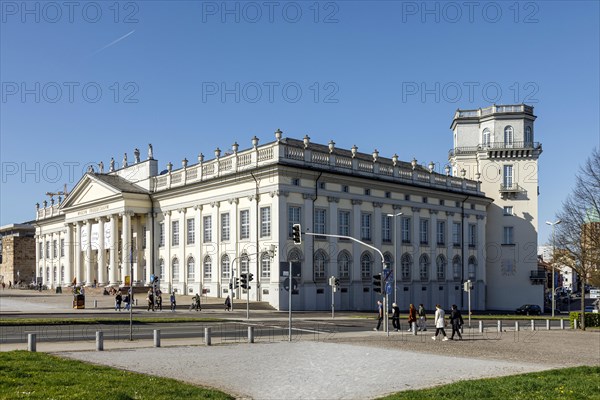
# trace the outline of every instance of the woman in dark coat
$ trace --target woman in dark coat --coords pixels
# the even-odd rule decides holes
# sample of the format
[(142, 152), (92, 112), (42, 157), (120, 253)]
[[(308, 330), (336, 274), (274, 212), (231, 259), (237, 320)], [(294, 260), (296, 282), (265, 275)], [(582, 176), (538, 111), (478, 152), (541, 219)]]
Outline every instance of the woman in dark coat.
[(462, 316), (456, 305), (452, 305), (452, 307), (450, 315), (450, 320), (452, 327), (452, 334), (450, 338), (452, 341), (454, 338), (455, 333), (457, 334), (460, 340), (462, 340), (462, 336), (460, 331), (461, 327), (464, 323)]

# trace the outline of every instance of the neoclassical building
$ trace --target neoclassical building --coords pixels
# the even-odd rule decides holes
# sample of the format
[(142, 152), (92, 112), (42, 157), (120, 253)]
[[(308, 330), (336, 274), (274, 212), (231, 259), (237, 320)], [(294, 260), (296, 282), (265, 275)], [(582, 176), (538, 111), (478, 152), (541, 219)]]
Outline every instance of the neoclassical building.
[[(328, 277), (338, 277), (341, 287), (334, 293), (336, 309), (370, 310), (380, 294), (373, 292), (373, 275), (381, 272), (385, 261), (395, 272), (393, 297), (403, 309), (410, 303), (423, 303), (430, 309), (436, 304), (468, 306), (462, 283), (472, 281), (471, 302), (472, 309), (512, 309), (524, 303), (542, 303), (543, 285), (536, 285), (529, 272), (537, 270), (537, 186), (537, 169), (524, 177), (513, 174), (510, 184), (487, 182), (490, 164), (501, 172), (524, 159), (535, 162), (542, 148), (528, 139), (527, 126), (533, 127), (533, 108), (521, 105), (457, 111), (453, 121), (454, 147), (449, 156), (450, 164), (437, 173), (435, 165), (382, 157), (377, 150), (367, 153), (336, 147), (332, 140), (327, 144), (312, 143), (307, 135), (301, 140), (285, 137), (278, 129), (273, 141), (263, 144), (254, 136), (249, 148), (241, 150), (236, 142), (226, 154), (217, 148), (209, 161), (200, 153), (196, 164), (183, 159), (178, 169), (169, 162), (161, 172), (150, 145), (144, 161), (136, 148), (133, 164), (126, 159), (117, 167), (112, 159), (106, 172), (102, 164), (85, 174), (66, 197), (36, 207), (36, 272), (50, 287), (77, 284), (122, 285), (130, 279), (134, 285), (149, 285), (152, 275), (158, 277), (162, 291), (222, 297), (233, 294), (228, 284), (242, 273), (254, 273), (249, 296), (253, 300), (267, 301), (277, 309), (288, 309), (288, 295), (283, 288), (289, 260), (294, 262), (293, 272), (298, 288), (293, 297), (294, 309), (323, 310), (331, 308), (331, 292)], [(514, 256), (510, 267), (505, 263), (518, 243), (535, 243), (531, 266), (527, 257)], [(299, 222), (304, 232), (300, 246), (292, 243), (291, 226)], [(512, 141), (501, 144), (506, 126), (513, 127)], [(323, 236), (329, 234), (353, 237), (366, 244), (342, 238)], [(236, 298), (247, 296), (244, 288), (233, 289)], [(513, 207), (510, 223), (505, 215), (509, 203)], [(502, 250), (491, 259), (490, 251)], [(512, 226), (512, 237), (505, 227)], [(274, 256), (267, 250), (276, 247)]]

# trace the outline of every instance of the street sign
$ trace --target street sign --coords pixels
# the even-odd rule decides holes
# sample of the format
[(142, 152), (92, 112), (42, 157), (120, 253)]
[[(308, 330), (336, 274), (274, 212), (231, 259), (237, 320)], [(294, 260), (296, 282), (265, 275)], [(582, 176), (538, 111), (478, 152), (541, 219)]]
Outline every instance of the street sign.
[(592, 299), (595, 299), (600, 298), (600, 289), (590, 289), (590, 293), (589, 297)]
[[(290, 278), (286, 278), (283, 283), (284, 290), (289, 291), (290, 282)], [(297, 280), (292, 278), (292, 290), (295, 291), (297, 290), (298, 286)]]
[(385, 287), (386, 293), (387, 294), (389, 295), (392, 294), (393, 288), (392, 289), (392, 284), (391, 282), (387, 282)]

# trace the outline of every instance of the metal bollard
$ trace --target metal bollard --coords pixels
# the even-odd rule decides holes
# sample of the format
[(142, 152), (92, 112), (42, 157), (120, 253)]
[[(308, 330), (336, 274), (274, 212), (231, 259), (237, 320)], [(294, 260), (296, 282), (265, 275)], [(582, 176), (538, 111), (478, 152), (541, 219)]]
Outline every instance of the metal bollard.
[(520, 330), (519, 327), (519, 321), (515, 321), (515, 332), (518, 332)]
[(574, 321), (573, 329), (576, 329), (574, 330), (578, 329), (578, 321), (579, 323), (578, 319), (574, 319), (573, 321)]
[(531, 320), (531, 330), (534, 331), (535, 331), (536, 327), (535, 326), (535, 320)]
[(498, 332), (502, 332), (502, 322), (503, 321), (499, 320), (497, 322), (497, 330)]
[(96, 351), (102, 351), (104, 350), (103, 345), (103, 332), (101, 331), (96, 331)]
[(480, 320), (479, 323), (479, 333), (483, 333), (484, 330), (483, 325), (483, 321)]
[(93, 302), (94, 305), (94, 308), (98, 308), (98, 300), (94, 300), (94, 304)]
[(254, 343), (254, 328), (253, 326), (249, 326), (248, 329), (248, 342), (250, 343)]
[(36, 334), (32, 333), (31, 333), (29, 334), (28, 335), (28, 351), (32, 352), (36, 352)]
[(550, 324), (550, 320), (548, 318), (546, 321), (546, 329), (549, 330), (550, 330), (551, 326)]
[(154, 343), (154, 347), (160, 347), (161, 345), (161, 337), (160, 335), (161, 331), (159, 330), (154, 330), (153, 333)]
[(212, 345), (211, 344), (211, 329), (210, 327), (206, 327), (205, 330), (205, 344), (208, 346)]
[(413, 335), (417, 335), (416, 322), (412, 322), (411, 325), (411, 330)]
[(560, 319), (560, 329), (563, 330), (565, 329), (564, 320), (565, 319)]

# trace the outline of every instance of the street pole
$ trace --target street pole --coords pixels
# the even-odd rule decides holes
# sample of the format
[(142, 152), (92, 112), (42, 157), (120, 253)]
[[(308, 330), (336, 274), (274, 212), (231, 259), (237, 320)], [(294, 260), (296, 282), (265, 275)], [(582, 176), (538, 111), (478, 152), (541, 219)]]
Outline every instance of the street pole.
[(288, 315), (289, 321), (289, 342), (293, 341), (292, 340), (292, 286), (293, 288), (292, 279), (292, 261), (289, 261), (289, 285), (288, 289), (289, 295), (289, 311)]
[(132, 288), (133, 282), (133, 245), (131, 246), (130, 257), (130, 285), (128, 291), (129, 289), (129, 300), (130, 322), (130, 329), (129, 340), (133, 342), (133, 324), (132, 319), (133, 297), (133, 292)]
[[(335, 286), (330, 284), (332, 297), (331, 310), (332, 308), (332, 318), (333, 320), (335, 315), (334, 312), (334, 296), (335, 292), (334, 288)], [(333, 276), (329, 279), (336, 279)]]
[(469, 329), (471, 326), (471, 282), (472, 281), (468, 280), (468, 315)]
[(394, 279), (393, 277), (394, 291), (394, 303), (397, 303), (397, 283), (396, 285), (397, 279), (397, 263), (398, 259), (397, 248), (398, 236), (397, 221), (397, 217), (404, 214), (401, 212), (394, 214), (387, 214), (387, 216), (392, 216), (394, 223), (394, 258), (393, 273)]
[(562, 220), (558, 220), (553, 222), (546, 221), (546, 224), (552, 226), (553, 250), (552, 261), (552, 278), (551, 309), (552, 307), (551, 314), (553, 318), (555, 315), (555, 261), (556, 257), (555, 250), (556, 252), (555, 245), (555, 225), (560, 224)]

